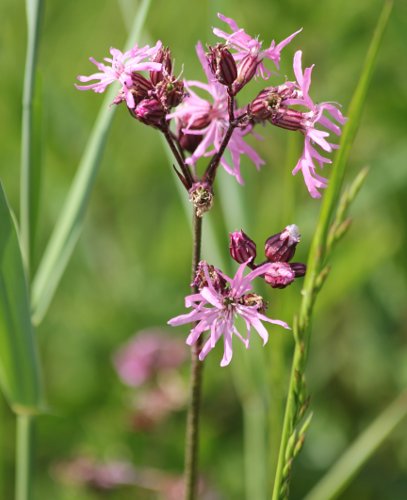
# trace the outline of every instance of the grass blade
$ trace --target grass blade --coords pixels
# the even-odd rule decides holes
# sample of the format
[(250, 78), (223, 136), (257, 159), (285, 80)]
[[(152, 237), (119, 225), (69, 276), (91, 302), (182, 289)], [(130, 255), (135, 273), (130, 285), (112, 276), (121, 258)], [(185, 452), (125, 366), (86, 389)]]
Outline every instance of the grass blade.
[(386, 408), (354, 442), (345, 452), (327, 473), (307, 495), (305, 500), (332, 500), (338, 497), (362, 467), (395, 428), (407, 416), (407, 391), (404, 392)]
[[(32, 293), (32, 315), (34, 324), (38, 324), (42, 319), (53, 297), (65, 269), (72, 254), (81, 232), (85, 214), (99, 167), (105, 144), (115, 110), (110, 104), (118, 91), (113, 86), (106, 94), (87, 145), (65, 203), (43, 256), (33, 282)], [(130, 48), (139, 37), (146, 17), (151, 0), (143, 0), (134, 22), (126, 46)]]
[(35, 178), (37, 174), (34, 160), (33, 147), (35, 139), (34, 135), (33, 118), (33, 103), (35, 87), (35, 81), (41, 13), (42, 11), (42, 0), (26, 0), (27, 22), (27, 46), (22, 104), (22, 124), (21, 157), (20, 200), (20, 214), (21, 246), (25, 264), (28, 270), (30, 269), (30, 259), (34, 243), (37, 212), (36, 208), (38, 204), (39, 190), (39, 184)]
[(30, 316), (29, 298), (27, 282), (15, 223), (4, 192), (0, 183), (0, 383), (5, 395), (14, 411), (20, 414), (38, 413), (42, 406), (42, 392), (39, 365), (36, 342)]

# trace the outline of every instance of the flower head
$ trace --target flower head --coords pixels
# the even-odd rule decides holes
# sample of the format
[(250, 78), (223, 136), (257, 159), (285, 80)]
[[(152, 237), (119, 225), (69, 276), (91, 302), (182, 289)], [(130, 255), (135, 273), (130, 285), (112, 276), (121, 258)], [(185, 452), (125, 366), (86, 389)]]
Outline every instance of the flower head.
[(119, 50), (115, 48), (110, 49), (111, 58), (103, 58), (109, 65), (97, 61), (91, 56), (90, 61), (96, 66), (99, 71), (88, 76), (78, 75), (79, 82), (89, 82), (93, 80), (99, 80), (87, 85), (74, 85), (80, 90), (92, 90), (97, 93), (102, 93), (106, 90), (107, 86), (116, 81), (120, 81), (121, 89), (118, 96), (114, 102), (116, 104), (121, 101), (125, 100), (129, 108), (134, 108), (135, 102), (132, 91), (133, 83), (132, 74), (138, 71), (160, 71), (162, 67), (161, 63), (152, 61), (152, 59), (160, 48), (162, 44), (159, 40), (156, 45), (151, 48), (147, 45), (141, 48), (136, 45), (131, 49), (123, 53)]
[[(262, 61), (265, 59), (271, 60), (278, 70), (282, 50), (301, 30), (301, 29), (289, 36), (278, 44), (273, 40), (268, 49), (262, 50), (262, 43), (257, 38), (253, 38), (240, 28), (234, 20), (218, 13), (218, 18), (225, 22), (233, 32), (231, 34), (217, 28), (213, 28), (213, 33), (217, 36), (225, 40), (228, 46), (235, 51), (233, 55), (236, 62), (240, 62), (241, 67), (246, 66), (247, 75), (251, 73), (250, 77), (243, 78), (242, 87), (252, 76), (260, 76), (265, 79), (269, 78), (271, 73), (264, 65)], [(250, 73), (247, 68), (249, 62), (254, 70)]]
[[(229, 125), (228, 102), (227, 88), (216, 80), (210, 68), (201, 43), (197, 44), (196, 51), (208, 80), (208, 84), (197, 81), (186, 81), (185, 86), (188, 92), (181, 106), (174, 112), (168, 115), (167, 119), (176, 118), (182, 142), (193, 148), (191, 156), (185, 162), (190, 165), (195, 165), (199, 158), (211, 156), (220, 149), (221, 144)], [(240, 168), (240, 158), (243, 153), (248, 156), (258, 169), (264, 163), (255, 150), (244, 141), (244, 137), (251, 132), (252, 125), (242, 128), (235, 129), (227, 147), (231, 156), (231, 163), (222, 157), (221, 164), (229, 174), (235, 176), (238, 182), (243, 184)], [(200, 88), (211, 96), (212, 102), (200, 97), (192, 88)], [(200, 138), (196, 141), (186, 140), (190, 136)]]
[[(171, 326), (176, 326), (191, 323), (198, 323), (191, 330), (186, 342), (190, 345), (194, 344), (204, 332), (210, 331), (210, 336), (204, 344), (199, 356), (201, 362), (215, 346), (222, 335), (224, 342), (224, 354), (220, 366), (225, 366), (229, 364), (232, 358), (232, 341), (233, 335), (237, 336), (248, 349), (249, 345), (251, 329), (255, 329), (262, 339), (264, 345), (268, 340), (268, 333), (262, 322), (267, 322), (279, 325), (289, 329), (288, 325), (284, 321), (271, 319), (264, 315), (265, 303), (261, 297), (250, 292), (252, 287), (251, 283), (254, 278), (265, 274), (272, 264), (268, 263), (258, 267), (244, 277), (244, 273), (247, 263), (241, 263), (233, 279), (219, 272), (224, 279), (226, 284), (223, 288), (215, 287), (209, 274), (207, 264), (203, 262), (202, 267), (206, 277), (205, 284), (198, 293), (190, 295), (185, 298), (185, 306), (193, 309), (190, 313), (175, 317), (168, 322)], [(235, 319), (239, 316), (243, 319), (246, 329), (245, 335), (241, 335), (235, 325)]]

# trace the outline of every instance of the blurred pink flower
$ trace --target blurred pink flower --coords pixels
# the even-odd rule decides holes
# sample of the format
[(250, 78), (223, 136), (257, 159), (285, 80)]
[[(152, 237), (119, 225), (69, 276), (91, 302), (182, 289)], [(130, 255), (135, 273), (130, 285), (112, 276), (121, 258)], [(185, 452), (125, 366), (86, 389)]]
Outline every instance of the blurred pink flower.
[[(210, 68), (201, 43), (197, 43), (196, 51), (208, 81), (208, 84), (193, 80), (184, 82), (188, 94), (179, 108), (174, 112), (168, 115), (167, 118), (176, 118), (180, 126), (182, 134), (200, 137), (200, 141), (190, 157), (185, 162), (190, 165), (195, 165), (199, 157), (209, 157), (219, 150), (229, 125), (228, 102), (227, 88), (216, 80)], [(243, 153), (248, 156), (258, 170), (264, 162), (253, 148), (244, 141), (244, 137), (252, 131), (252, 125), (242, 128), (235, 129), (227, 147), (231, 155), (231, 164), (222, 156), (221, 163), (227, 172), (235, 177), (239, 183), (243, 184), (240, 168), (240, 157)], [(192, 87), (200, 88), (212, 96), (212, 103), (200, 97), (193, 91)]]
[(187, 354), (183, 343), (178, 339), (169, 337), (169, 335), (156, 330), (145, 330), (138, 333), (115, 354), (114, 359), (114, 364), (119, 375), (123, 382), (128, 385), (136, 388), (161, 371), (167, 371), (177, 368), (185, 359)]
[(217, 36), (224, 39), (227, 43), (228, 47), (236, 51), (233, 55), (236, 61), (242, 61), (248, 58), (252, 58), (256, 65), (256, 71), (255, 76), (260, 76), (265, 79), (269, 78), (271, 73), (264, 65), (262, 61), (265, 59), (271, 60), (278, 70), (282, 49), (289, 44), (296, 35), (301, 32), (302, 28), (285, 39), (278, 44), (273, 40), (268, 49), (262, 50), (262, 43), (257, 38), (253, 38), (240, 28), (234, 20), (226, 17), (218, 12), (218, 18), (225, 22), (233, 32), (229, 34), (217, 28), (213, 28), (213, 33)]
[(119, 50), (115, 48), (110, 49), (111, 58), (104, 58), (104, 61), (108, 62), (110, 66), (97, 61), (92, 56), (90, 60), (96, 67), (100, 71), (89, 76), (85, 76), (81, 75), (77, 77), (79, 81), (84, 82), (95, 80), (99, 81), (86, 85), (75, 85), (78, 90), (92, 90), (97, 93), (102, 93), (106, 90), (107, 86), (118, 80), (122, 86), (119, 95), (115, 100), (115, 104), (125, 99), (129, 108), (134, 108), (135, 102), (131, 90), (133, 82), (132, 77), (132, 73), (138, 71), (160, 71), (162, 66), (161, 63), (151, 61), (163, 44), (159, 41), (151, 48), (147, 45), (141, 48), (136, 45), (131, 49), (123, 53)]
[[(259, 276), (265, 275), (272, 264), (267, 263), (259, 266), (244, 277), (244, 273), (247, 263), (243, 263), (239, 267), (233, 280), (219, 271), (216, 271), (225, 279), (226, 285), (222, 290), (214, 287), (206, 264), (202, 265), (206, 280), (205, 284), (198, 293), (190, 295), (185, 298), (185, 306), (193, 309), (190, 313), (178, 316), (167, 322), (171, 325), (176, 326), (191, 323), (198, 323), (191, 330), (186, 342), (190, 345), (194, 344), (205, 331), (210, 331), (210, 335), (199, 355), (201, 362), (215, 346), (219, 339), (223, 334), (224, 344), (224, 353), (221, 363), (221, 367), (229, 364), (232, 358), (232, 339), (233, 335), (237, 336), (248, 349), (252, 327), (257, 331), (265, 344), (268, 340), (268, 333), (262, 322), (263, 321), (279, 325), (289, 329), (288, 325), (284, 321), (270, 319), (261, 312), (265, 310), (265, 305), (261, 297), (250, 292), (253, 279)], [(246, 336), (242, 336), (235, 326), (235, 318), (241, 316), (246, 326)]]

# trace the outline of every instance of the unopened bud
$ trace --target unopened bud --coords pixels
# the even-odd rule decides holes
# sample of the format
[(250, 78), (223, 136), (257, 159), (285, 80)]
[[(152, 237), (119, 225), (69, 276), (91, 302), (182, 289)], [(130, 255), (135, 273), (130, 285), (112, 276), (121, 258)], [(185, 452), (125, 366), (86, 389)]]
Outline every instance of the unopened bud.
[(249, 261), (250, 259), (252, 263), (256, 257), (256, 245), (242, 230), (230, 233), (229, 238), (229, 244), (230, 254), (233, 259), (239, 263), (243, 263)]
[(160, 102), (153, 98), (151, 99), (145, 99), (141, 101), (137, 105), (133, 110), (131, 110), (133, 116), (140, 121), (146, 124), (151, 126), (160, 127), (165, 116), (165, 112)]
[(258, 56), (249, 54), (242, 59), (239, 63), (237, 70), (237, 77), (233, 85), (233, 93), (235, 94), (253, 78), (256, 72), (259, 61)]
[(189, 198), (195, 208), (197, 217), (201, 217), (212, 208), (213, 202), (213, 192), (211, 186), (206, 182), (198, 182), (193, 184), (189, 191)]
[(274, 125), (285, 129), (294, 131), (299, 130), (304, 130), (304, 123), (306, 119), (303, 113), (297, 110), (291, 109), (284, 106), (280, 106), (279, 111), (273, 115), (270, 116), (269, 121)]
[(295, 278), (295, 273), (287, 262), (273, 262), (268, 269), (264, 276), (265, 281), (269, 284), (274, 288), (284, 288), (293, 282)]
[(235, 60), (230, 52), (224, 44), (218, 44), (213, 47), (209, 47), (209, 52), (207, 55), (208, 62), (211, 69), (218, 82), (229, 87), (236, 79), (237, 75), (237, 68)]
[(200, 261), (197, 268), (194, 280), (191, 285), (199, 290), (205, 287), (208, 287), (208, 277), (211, 284), (217, 292), (221, 292), (225, 289), (226, 281), (220, 273), (220, 271), (213, 266), (206, 263), (206, 261)]
[(295, 275), (296, 278), (305, 276), (306, 272), (306, 265), (302, 263), (292, 262), (294, 263), (290, 263), (290, 266), (293, 271), (294, 271)]
[(294, 256), (296, 247), (300, 240), (300, 236), (298, 228), (295, 224), (293, 224), (286, 227), (283, 231), (272, 236), (267, 239), (265, 245), (265, 253), (267, 260), (274, 262), (288, 262)]

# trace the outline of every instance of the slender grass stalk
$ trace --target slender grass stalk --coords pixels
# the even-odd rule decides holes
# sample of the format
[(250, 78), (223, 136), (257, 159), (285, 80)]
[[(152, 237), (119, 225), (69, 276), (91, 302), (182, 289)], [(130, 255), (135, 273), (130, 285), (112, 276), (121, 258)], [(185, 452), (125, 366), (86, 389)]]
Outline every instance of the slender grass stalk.
[[(184, 473), (185, 475), (185, 500), (195, 500), (197, 493), (198, 460), (199, 444), (199, 427), (200, 409), (202, 385), (202, 373), (204, 363), (199, 360), (199, 355), (202, 345), (202, 339), (201, 339), (193, 345), (191, 352), (191, 369), (190, 392), (186, 432), (185, 465)], [(202, 218), (197, 216), (194, 208), (193, 213), (193, 244), (192, 267), (192, 281), (194, 280), (201, 255), (202, 227)], [(198, 293), (198, 288), (193, 286), (194, 293)]]
[(33, 102), (35, 87), (35, 80), (36, 66), (38, 54), (38, 47), (42, 6), (42, 0), (26, 0), (27, 22), (27, 45), (22, 103), (22, 126), (21, 149), (20, 206), (20, 234), (22, 251), (25, 265), (29, 276), (31, 247), (33, 246), (33, 236), (34, 238), (32, 219), (34, 211), (32, 210), (35, 196), (33, 189), (32, 175), (33, 157), (32, 150), (33, 136), (32, 121)]
[(33, 437), (33, 417), (29, 415), (17, 415), (17, 433), (16, 448), (17, 452), (16, 469), (15, 500), (30, 500), (32, 497), (31, 479), (32, 471), (32, 459), (33, 449), (32, 445)]
[[(363, 108), (377, 55), (392, 7), (392, 1), (386, 1), (384, 5), (375, 30), (358, 83), (349, 108), (348, 121), (344, 128), (339, 150), (335, 158), (332, 174), (328, 188), (324, 196), (319, 219), (313, 240), (307, 265), (307, 272), (302, 293), (302, 299), (299, 315), (295, 319), (293, 328), (295, 341), (294, 353), (279, 454), (272, 499), (276, 500), (288, 498), (289, 479), (294, 459), (301, 449), (305, 436), (305, 432), (310, 422), (309, 416), (301, 426), (306, 413), (309, 400), (305, 384), (305, 369), (311, 333), (310, 327), (315, 300), (329, 272), (326, 262), (332, 247), (330, 243), (331, 238), (329, 234), (332, 218), (337, 207), (344, 176), (350, 153), (359, 125)], [(347, 192), (346, 196), (347, 202), (343, 201), (348, 207), (351, 200)], [(351, 189), (355, 195), (358, 189)], [(340, 214), (344, 215), (344, 211), (340, 208)]]
[[(101, 161), (102, 155), (115, 110), (110, 105), (118, 91), (113, 84), (107, 92), (81, 160), (63, 208), (59, 216), (33, 281), (32, 292), (32, 317), (35, 324), (39, 324), (46, 312), (79, 238), (81, 232), (86, 211)], [(126, 44), (127, 48), (133, 45), (139, 38), (150, 4), (152, 0), (143, 0), (139, 9)]]
[(304, 500), (332, 500), (338, 497), (362, 467), (390, 434), (407, 416), (407, 391), (404, 391), (371, 423), (343, 454), (339, 459), (327, 473), (308, 494)]

